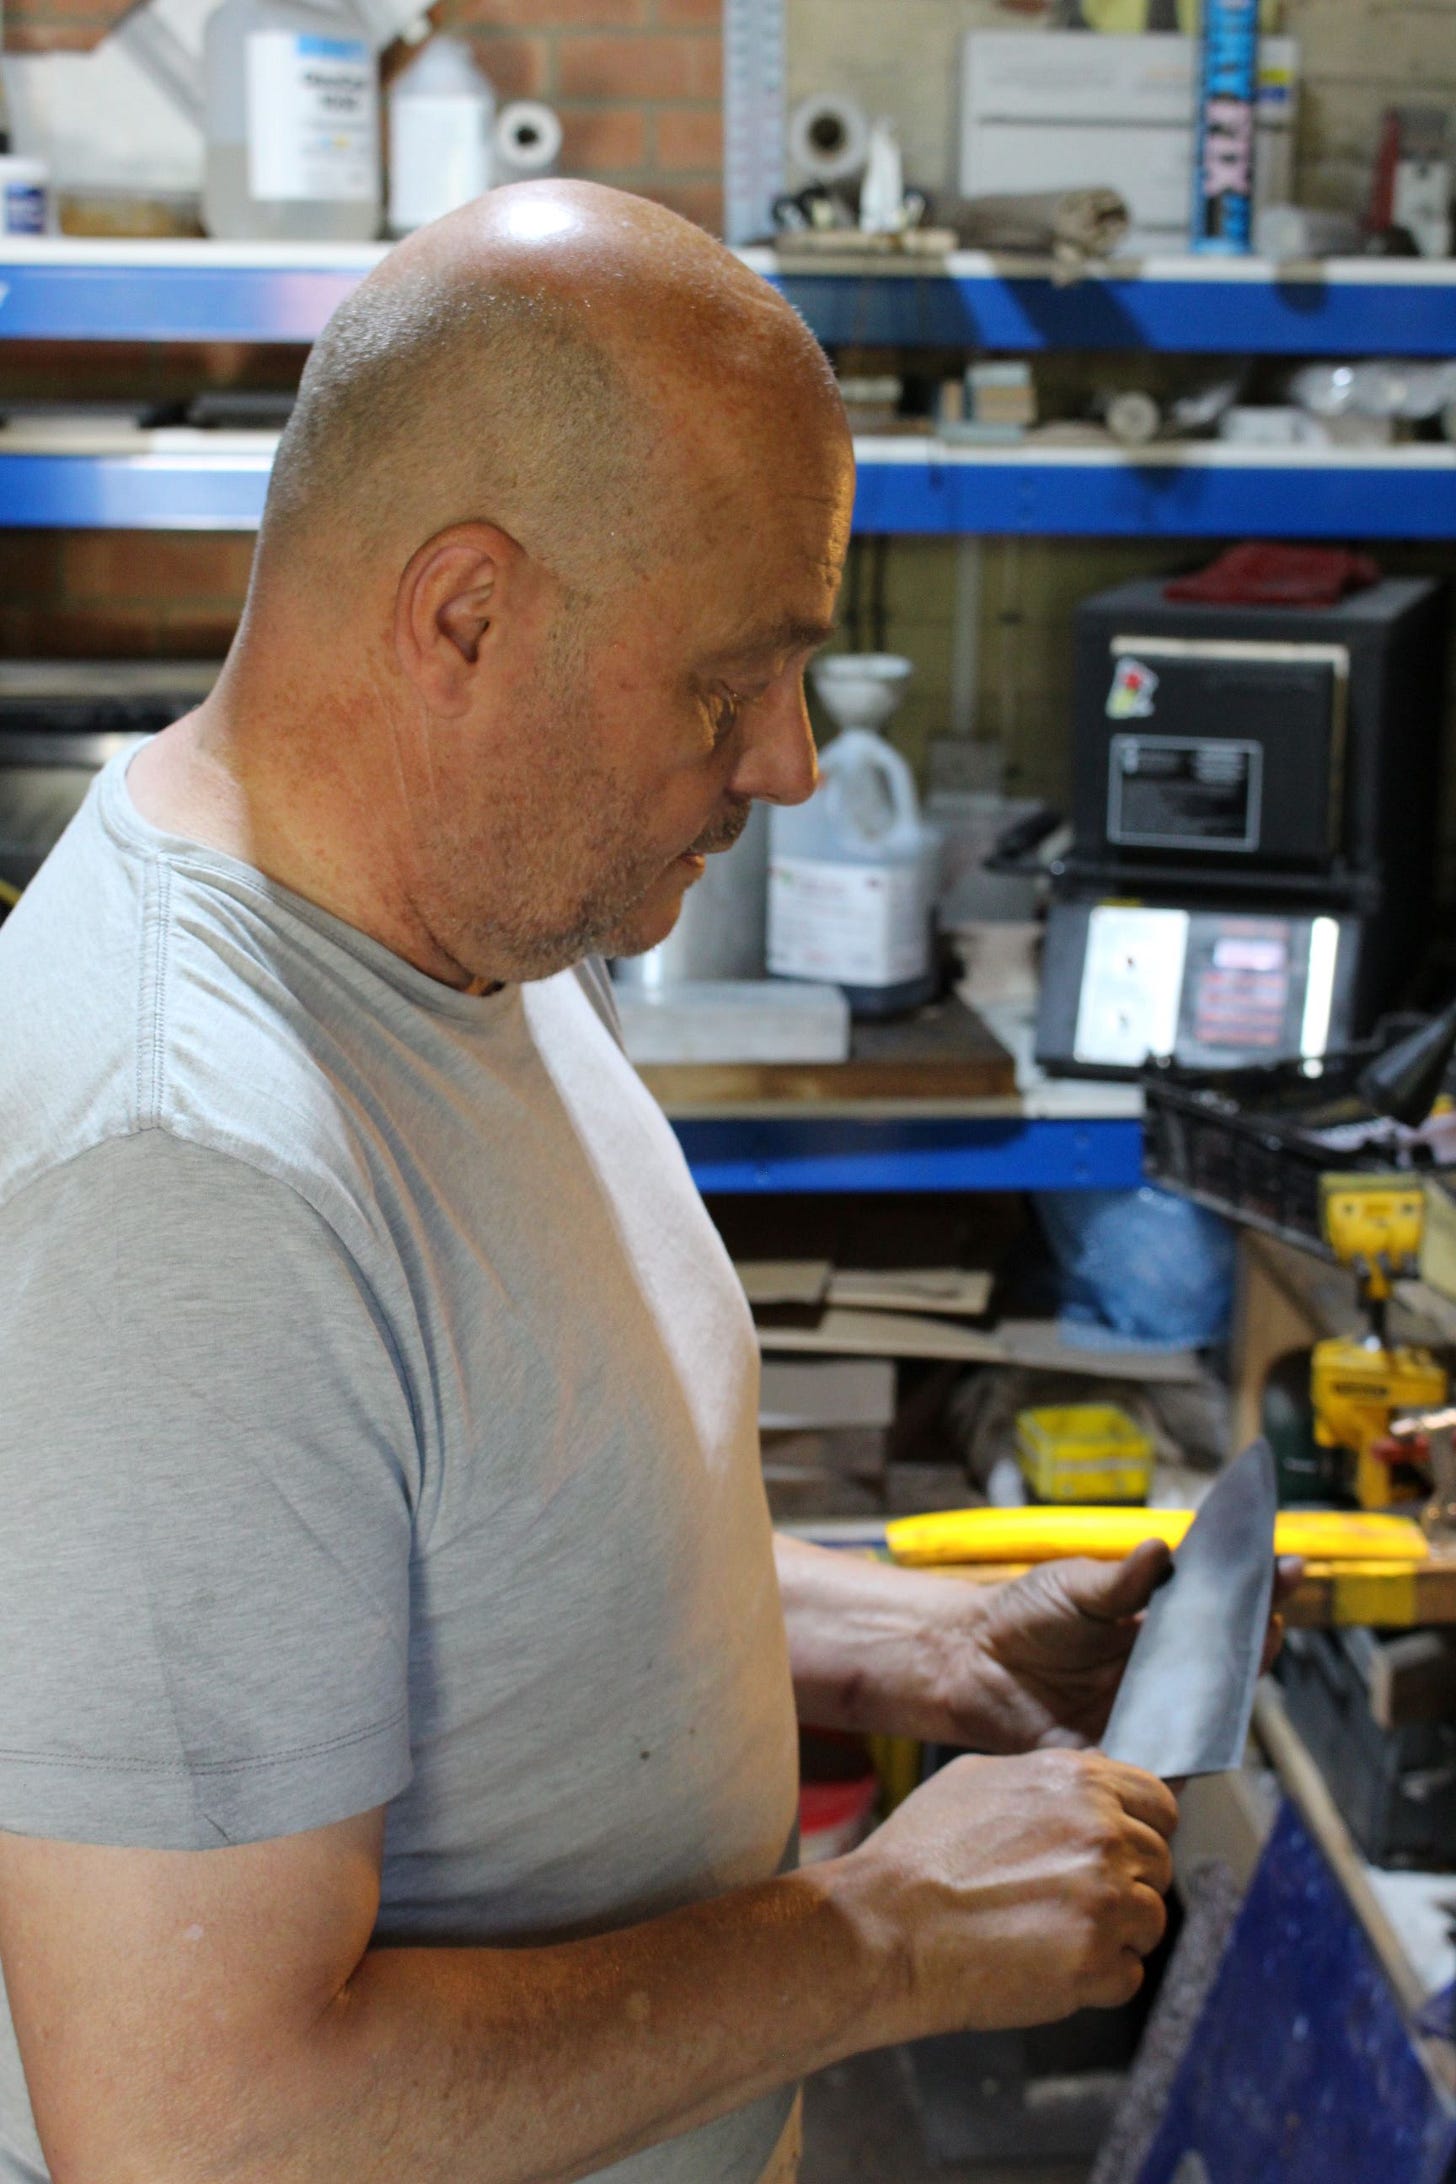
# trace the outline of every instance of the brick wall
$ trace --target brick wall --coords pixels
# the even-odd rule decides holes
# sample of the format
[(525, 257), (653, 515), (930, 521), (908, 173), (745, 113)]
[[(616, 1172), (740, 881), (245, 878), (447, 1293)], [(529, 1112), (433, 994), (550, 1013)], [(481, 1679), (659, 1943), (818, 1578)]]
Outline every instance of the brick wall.
[(647, 194), (716, 230), (722, 220), (721, 0), (445, 0), (435, 15), (441, 27), (472, 38), (478, 60), (502, 96), (543, 98), (560, 113), (563, 124), (565, 170)]
[(246, 587), (253, 546), (251, 537), (229, 534), (34, 531), (0, 531), (0, 655), (11, 658), (218, 658), (230, 642)]
[[(721, 0), (439, 0), (431, 12), (437, 27), (468, 37), (500, 98), (542, 98), (558, 110), (564, 124), (564, 168), (657, 198), (712, 229), (722, 227)], [(5, 43), (14, 51), (89, 50), (126, 11), (130, 0), (9, 0), (4, 17)]]

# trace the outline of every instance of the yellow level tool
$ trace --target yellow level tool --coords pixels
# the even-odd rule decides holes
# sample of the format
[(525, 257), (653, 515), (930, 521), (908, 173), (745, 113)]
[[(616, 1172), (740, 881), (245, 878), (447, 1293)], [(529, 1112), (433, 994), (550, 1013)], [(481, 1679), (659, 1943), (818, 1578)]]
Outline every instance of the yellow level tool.
[[(1035, 1506), (1016, 1508), (979, 1508), (928, 1514), (891, 1521), (885, 1531), (892, 1558), (906, 1564), (1031, 1563), (1073, 1556), (1118, 1560), (1145, 1539), (1156, 1536), (1175, 1548), (1192, 1522), (1194, 1511), (1135, 1507)], [(1275, 1551), (1323, 1563), (1366, 1563), (1414, 1567), (1427, 1560), (1429, 1549), (1420, 1527), (1409, 1518), (1364, 1512), (1282, 1510), (1276, 1519)]]

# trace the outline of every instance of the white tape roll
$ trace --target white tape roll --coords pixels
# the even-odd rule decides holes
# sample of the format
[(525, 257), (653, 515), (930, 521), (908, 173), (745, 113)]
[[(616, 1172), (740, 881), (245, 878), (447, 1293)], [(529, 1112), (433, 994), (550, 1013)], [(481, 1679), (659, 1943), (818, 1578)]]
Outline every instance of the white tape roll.
[(827, 184), (847, 180), (863, 171), (868, 153), (869, 127), (865, 113), (853, 99), (825, 91), (805, 98), (793, 111), (788, 125), (788, 150), (791, 161), (809, 180)]
[(495, 181), (503, 183), (554, 174), (562, 147), (562, 125), (554, 110), (539, 102), (522, 100), (507, 104), (498, 115), (493, 133), (493, 168)]

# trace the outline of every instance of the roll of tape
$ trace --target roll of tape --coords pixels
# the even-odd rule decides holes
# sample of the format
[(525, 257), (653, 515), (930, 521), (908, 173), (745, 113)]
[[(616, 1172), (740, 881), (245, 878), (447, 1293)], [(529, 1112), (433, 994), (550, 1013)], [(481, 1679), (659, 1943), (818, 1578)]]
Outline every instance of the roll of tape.
[(868, 153), (869, 127), (866, 115), (853, 99), (826, 91), (806, 97), (793, 111), (788, 126), (788, 150), (791, 161), (811, 180), (827, 184), (849, 179), (863, 171)]
[(554, 174), (562, 148), (562, 125), (554, 110), (539, 102), (523, 100), (507, 104), (497, 117), (492, 137), (494, 174), (496, 182), (509, 182)]

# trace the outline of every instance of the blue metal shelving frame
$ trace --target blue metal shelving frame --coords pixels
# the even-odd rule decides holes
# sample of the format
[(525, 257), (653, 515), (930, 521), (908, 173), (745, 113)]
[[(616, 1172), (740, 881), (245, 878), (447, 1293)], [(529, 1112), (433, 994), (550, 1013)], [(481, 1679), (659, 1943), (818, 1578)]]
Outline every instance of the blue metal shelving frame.
[(233, 342), (306, 345), (315, 338), (334, 310), (384, 254), (383, 245), (340, 249), (297, 245), (275, 249), (193, 243), (87, 244), (0, 238), (0, 339), (76, 342)]
[(880, 440), (861, 447), (854, 522), (857, 531), (898, 535), (1044, 535), (1122, 537), (1248, 537), (1441, 540), (1456, 537), (1456, 448), (1429, 445), (1381, 452), (1374, 459), (1339, 451), (1292, 449), (1287, 457), (1211, 444), (1148, 450), (1135, 457), (1098, 450), (1044, 450), (1035, 443), (1009, 452)]
[(0, 527), (45, 528), (236, 531), (255, 530), (261, 517), (272, 460), (271, 444), (250, 454), (97, 454), (5, 451), (0, 442)]
[(769, 274), (827, 345), (961, 347), (1029, 353), (1049, 349), (1138, 350), (1217, 355), (1231, 354), (1448, 356), (1456, 352), (1456, 285), (1421, 270), (1392, 278), (1387, 264), (1376, 271), (1363, 261), (1294, 271), (1242, 266), (1211, 274), (1206, 261), (1164, 261), (1141, 273), (1098, 272), (1060, 285), (1035, 268), (1019, 272), (1003, 261), (956, 260), (977, 270), (938, 274), (861, 275), (779, 272)]
[[(1456, 448), (1425, 446), (1346, 458), (1296, 449), (1283, 462), (1264, 454), (1252, 461), (1216, 448), (1154, 450), (1139, 459), (1099, 451), (977, 450), (907, 439), (862, 442), (854, 526), (861, 532), (898, 535), (1033, 535), (1220, 538), (1236, 536), (1438, 540), (1456, 538)], [(164, 448), (135, 453), (0, 450), (0, 525), (16, 528), (252, 529), (262, 513), (272, 443), (238, 453), (236, 437), (208, 453), (206, 438), (167, 433)]]
[[(807, 272), (762, 250), (742, 254), (793, 301), (823, 339), (833, 345), (966, 346), (1026, 352), (1047, 349), (1153, 349), (1185, 353), (1456, 355), (1456, 284), (1451, 267), (1432, 262), (1344, 261), (1297, 267), (1174, 258), (1097, 269), (1072, 282), (1054, 281), (1043, 263), (960, 252), (941, 265)], [(0, 340), (309, 342), (345, 295), (381, 256), (384, 247), (5, 239), (0, 244)]]
[(924, 1191), (961, 1192), (1135, 1188), (1142, 1178), (1142, 1124), (1134, 1119), (1065, 1120), (989, 1117), (870, 1120), (784, 1117), (672, 1120), (700, 1190), (728, 1194)]

